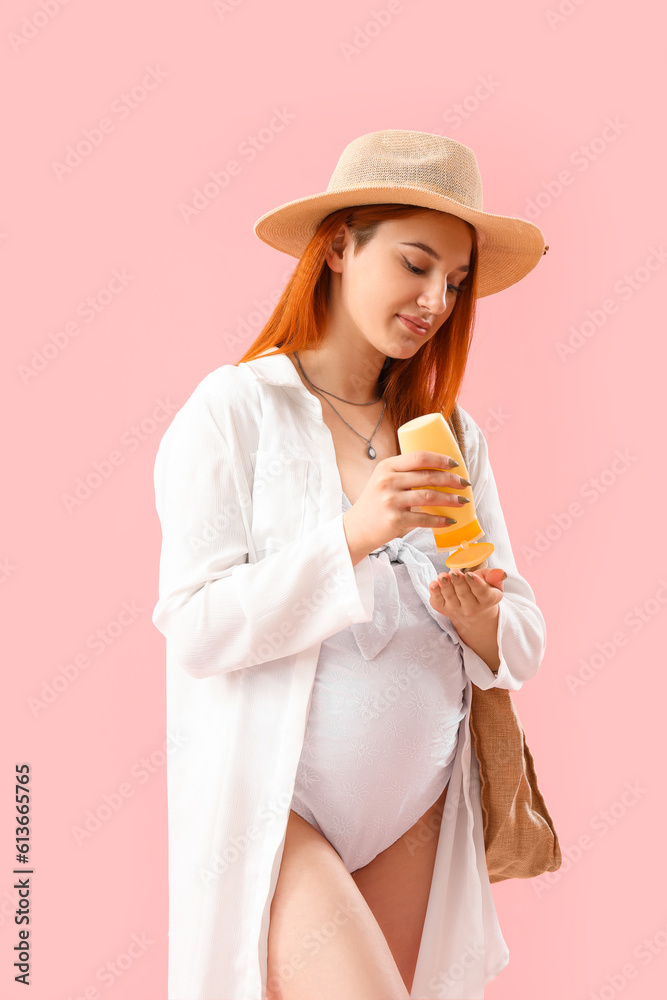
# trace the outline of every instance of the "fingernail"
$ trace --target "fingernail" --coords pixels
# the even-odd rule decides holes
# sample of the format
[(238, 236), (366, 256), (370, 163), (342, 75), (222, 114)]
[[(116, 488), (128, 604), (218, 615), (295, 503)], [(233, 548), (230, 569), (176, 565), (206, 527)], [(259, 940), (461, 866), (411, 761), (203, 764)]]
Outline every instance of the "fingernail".
[(461, 504), (470, 502), (470, 499), (466, 497), (459, 495), (458, 494), (458, 499)]
[(472, 485), (470, 482), (465, 479), (461, 477), (460, 478), (460, 482), (462, 486), (467, 487)]
[(448, 457), (449, 462), (449, 466), (450, 468), (459, 467), (459, 463), (454, 459), (452, 457)]

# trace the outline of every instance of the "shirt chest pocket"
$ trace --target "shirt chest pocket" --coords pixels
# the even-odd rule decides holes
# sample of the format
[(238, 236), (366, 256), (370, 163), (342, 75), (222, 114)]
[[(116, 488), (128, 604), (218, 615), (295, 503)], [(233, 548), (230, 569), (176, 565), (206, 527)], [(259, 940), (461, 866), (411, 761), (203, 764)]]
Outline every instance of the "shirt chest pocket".
[(278, 551), (302, 534), (305, 517), (305, 506), (307, 499), (308, 471), (310, 463), (308, 459), (281, 452), (271, 451), (258, 451), (251, 456), (254, 466), (252, 501), (252, 536), (259, 557), (266, 553)]

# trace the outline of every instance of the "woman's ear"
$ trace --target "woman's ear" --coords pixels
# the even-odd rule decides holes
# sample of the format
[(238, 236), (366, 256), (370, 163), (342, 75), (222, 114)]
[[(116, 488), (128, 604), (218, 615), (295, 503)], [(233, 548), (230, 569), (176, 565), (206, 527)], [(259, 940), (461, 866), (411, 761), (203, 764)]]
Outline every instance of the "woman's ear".
[(341, 273), (342, 269), (342, 258), (344, 250), (347, 245), (352, 239), (351, 233), (347, 224), (343, 222), (335, 234), (326, 256), (326, 260), (331, 270)]

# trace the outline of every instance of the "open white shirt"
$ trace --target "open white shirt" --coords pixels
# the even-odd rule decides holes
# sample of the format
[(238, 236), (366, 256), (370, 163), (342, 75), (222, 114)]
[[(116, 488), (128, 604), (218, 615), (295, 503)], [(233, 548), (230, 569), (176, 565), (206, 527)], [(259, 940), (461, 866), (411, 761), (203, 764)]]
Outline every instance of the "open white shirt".
[[(250, 362), (219, 367), (201, 380), (162, 436), (155, 461), (156, 506), (163, 534), (159, 573), (159, 598), (151, 619), (166, 639), (168, 733), (179, 734), (179, 745), (167, 759), (169, 867), (169, 1000), (265, 1000), (270, 906), (278, 878), (287, 823), (322, 640), (354, 624), (373, 621), (374, 591), (369, 555), (353, 566), (342, 522), (340, 478), (331, 434), (322, 417), (322, 402), (305, 388), (288, 356), (272, 352)], [(497, 920), (485, 861), (478, 769), (469, 729), (471, 685), (517, 690), (537, 672), (546, 648), (546, 627), (529, 583), (518, 575), (482, 430), (460, 406), (477, 520), (495, 547), (486, 564), (507, 570), (498, 621), (499, 668), (497, 674), (451, 630), (462, 651), (467, 680), (463, 703), (465, 709), (440, 832), (430, 895), (411, 997), (482, 999), (485, 984), (505, 967), (510, 957)]]

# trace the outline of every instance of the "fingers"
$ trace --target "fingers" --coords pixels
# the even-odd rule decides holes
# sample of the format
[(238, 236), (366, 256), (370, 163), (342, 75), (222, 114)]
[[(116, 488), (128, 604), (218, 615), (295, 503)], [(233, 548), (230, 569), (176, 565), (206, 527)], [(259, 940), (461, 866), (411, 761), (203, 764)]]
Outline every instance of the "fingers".
[[(456, 473), (448, 471), (429, 468), (424, 468), (416, 470), (397, 474), (397, 484), (403, 490), (426, 495), (430, 493), (434, 497), (432, 504), (429, 496), (416, 497), (421, 506), (454, 506), (460, 508), (470, 502), (470, 497), (462, 495), (472, 484), (468, 480)], [(442, 487), (462, 492), (451, 493), (443, 492)]]
[(449, 581), (455, 586), (475, 583), (480, 584), (484, 582), (478, 574), (470, 570), (464, 571), (459, 569), (453, 568), (448, 571), (441, 574), (441, 578)]
[(489, 569), (487, 568), (478, 572), (478, 576), (489, 586), (502, 592), (504, 591), (504, 582), (507, 578), (508, 574), (500, 568), (496, 568)]
[(473, 586), (479, 588), (481, 581), (469, 573), (464, 574), (461, 570), (451, 569), (448, 575), (449, 584), (462, 610), (470, 610), (470, 606), (476, 602), (475, 592)]
[(430, 584), (431, 602), (436, 609), (453, 620), (464, 622), (471, 621), (498, 603), (502, 597), (502, 582), (495, 584), (485, 579), (483, 570), (480, 574), (470, 571), (464, 572), (449, 569), (451, 571), (442, 573)]
[(446, 606), (454, 613), (471, 613), (479, 604), (478, 599), (484, 594), (486, 583), (474, 573), (463, 573), (459, 570), (452, 569), (447, 573), (440, 574), (436, 583), (440, 588)]

